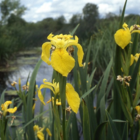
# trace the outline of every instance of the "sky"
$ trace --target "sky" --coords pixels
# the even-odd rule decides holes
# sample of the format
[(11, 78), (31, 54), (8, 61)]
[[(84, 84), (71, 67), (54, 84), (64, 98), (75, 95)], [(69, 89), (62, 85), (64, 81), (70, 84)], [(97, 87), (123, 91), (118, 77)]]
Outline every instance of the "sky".
[[(123, 6), (125, 2), (125, 0), (20, 0), (22, 6), (23, 5), (28, 8), (27, 9), (25, 13), (22, 17), (28, 22), (37, 22), (43, 20), (43, 19), (48, 17), (57, 18), (61, 16), (62, 15), (64, 16), (67, 22), (68, 22), (71, 17), (75, 14), (81, 14), (82, 12), (83, 7), (87, 4), (85, 3), (92, 3), (97, 5), (98, 7), (99, 14), (101, 18), (105, 17), (107, 13), (111, 12), (117, 14), (117, 15), (119, 14), (121, 9), (123, 9)], [(126, 8), (125, 15), (132, 14), (139, 14), (140, 16), (140, 10), (139, 6), (140, 4), (140, 0), (128, 0)]]

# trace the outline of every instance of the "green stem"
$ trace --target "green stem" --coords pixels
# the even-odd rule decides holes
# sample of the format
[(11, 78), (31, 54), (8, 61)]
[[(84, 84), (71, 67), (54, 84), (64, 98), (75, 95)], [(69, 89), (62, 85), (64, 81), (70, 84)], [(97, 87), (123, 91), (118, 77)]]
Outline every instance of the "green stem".
[(62, 125), (63, 129), (63, 140), (65, 140), (65, 115), (66, 101), (66, 93), (65, 95), (66, 91), (66, 77), (65, 77), (60, 74), (59, 75), (59, 86), (60, 90), (59, 88), (60, 91), (60, 95), (62, 107), (62, 111), (63, 119)]
[[(131, 126), (131, 140), (133, 140), (134, 127), (134, 126), (135, 125)], [(135, 112), (133, 108), (132, 113), (132, 118), (134, 119)]]
[(62, 123), (63, 127), (63, 140), (67, 139), (65, 137), (65, 109), (63, 109), (63, 125)]

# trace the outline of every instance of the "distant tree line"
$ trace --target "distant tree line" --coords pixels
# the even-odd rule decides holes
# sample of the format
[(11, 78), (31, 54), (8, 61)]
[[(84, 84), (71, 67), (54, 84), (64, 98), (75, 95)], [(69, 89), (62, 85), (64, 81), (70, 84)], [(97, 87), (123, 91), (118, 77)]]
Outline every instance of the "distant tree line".
[[(0, 4), (1, 15), (0, 26), (0, 62), (4, 60), (5, 61), (11, 57), (16, 51), (28, 48), (37, 47), (42, 45), (42, 43), (46, 41), (46, 37), (51, 33), (56, 34), (62, 33), (64, 34), (68, 34), (76, 25), (80, 24), (79, 28), (77, 29), (76, 34), (80, 39), (80, 41), (86, 40), (90, 38), (94, 33), (98, 31), (99, 25), (100, 27), (103, 22), (107, 25), (111, 21), (115, 19), (119, 19), (119, 16), (116, 15), (112, 13), (108, 13), (104, 19), (100, 19), (99, 17), (98, 6), (92, 3), (88, 3), (83, 7), (82, 12), (78, 14), (74, 14), (70, 20), (67, 24), (65, 18), (63, 15), (55, 19), (50, 17), (46, 18), (41, 21), (34, 23), (27, 22), (21, 17), (24, 13), (27, 8), (26, 7), (21, 5), (19, 0), (2, 0)], [(130, 15), (126, 17), (129, 18), (137, 18), (137, 15)]]

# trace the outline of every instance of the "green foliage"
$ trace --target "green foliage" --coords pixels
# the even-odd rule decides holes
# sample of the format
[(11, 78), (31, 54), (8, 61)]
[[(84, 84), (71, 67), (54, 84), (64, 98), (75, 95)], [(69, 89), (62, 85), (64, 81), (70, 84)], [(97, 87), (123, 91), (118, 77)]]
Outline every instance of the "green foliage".
[[(101, 19), (97, 21), (98, 17), (98, 13), (97, 6), (93, 4), (88, 4), (83, 8), (84, 16), (83, 20), (80, 15), (73, 16), (71, 20), (71, 24), (66, 24), (63, 16), (56, 19), (48, 18), (35, 24), (33, 23), (27, 23), (19, 17), (12, 14), (7, 21), (8, 22), (6, 26), (1, 25), (0, 44), (7, 48), (2, 50), (4, 55), (0, 52), (0, 59), (6, 58), (6, 52), (9, 51), (8, 54), (12, 52), (10, 48), (12, 42), (16, 42), (12, 44), (19, 47), (14, 47), (15, 51), (24, 46), (34, 46), (38, 43), (43, 41), (49, 33), (53, 31), (57, 34), (63, 30), (66, 31), (79, 22), (81, 22), (81, 27), (84, 27), (85, 23), (88, 25), (85, 20), (88, 20), (89, 15), (95, 17), (96, 22), (96, 30), (89, 40), (87, 38), (92, 32), (88, 34), (81, 34), (86, 39), (81, 39), (81, 43), (85, 54), (83, 62), (84, 67), (79, 67), (77, 60), (77, 49), (74, 45), (74, 52), (73, 56), (75, 60), (75, 66), (73, 70), (73, 83), (76, 91), (81, 98), (78, 116), (73, 112), (67, 111), (66, 97), (65, 93), (66, 87), (66, 77), (64, 77), (55, 70), (53, 76), (59, 84), (60, 89), (60, 94), (54, 95), (54, 103), (53, 100), (49, 110), (43, 111), (43, 104), (41, 104), (39, 114), (35, 116), (32, 108), (34, 103), (35, 93), (37, 90), (35, 86), (36, 84), (36, 76), (42, 62), (41, 58), (38, 62), (31, 76), (29, 88), (29, 91), (26, 92), (21, 89), (21, 84), (19, 79), (19, 89), (17, 93), (19, 97), (14, 100), (12, 106), (16, 103), (18, 108), (22, 105), (22, 109), (15, 115), (21, 119), (20, 124), (21, 128), (16, 129), (12, 129), (12, 135), (9, 134), (10, 130), (8, 117), (12, 117), (7, 115), (6, 121), (0, 118), (0, 125), (3, 126), (0, 130), (0, 137), (4, 140), (10, 135), (11, 139), (23, 139), (27, 140), (31, 139), (36, 140), (37, 138), (33, 128), (35, 124), (45, 128), (42, 132), (43, 132), (45, 139), (50, 140), (71, 140), (69, 139), (78, 140), (82, 137), (79, 134), (79, 128), (81, 128), (83, 137), (86, 140), (98, 140), (96, 139), (104, 140), (139, 139), (140, 137), (139, 133), (140, 129), (140, 120), (136, 122), (135, 120), (139, 118), (139, 114), (135, 115), (135, 108), (140, 102), (139, 98), (140, 96), (140, 82), (139, 69), (140, 59), (130, 67), (130, 57), (131, 53), (134, 54), (138, 51), (139, 41), (138, 35), (135, 35), (132, 39), (134, 44), (128, 45), (123, 51), (114, 41), (114, 33), (120, 28), (121, 28), (124, 21), (131, 25), (134, 19), (130, 20), (131, 16), (124, 18), (125, 9), (127, 1), (126, 1), (122, 13), (121, 19), (115, 15), (107, 15), (107, 19)], [(125, 79), (118, 81), (116, 80), (118, 75), (125, 76), (131, 76), (132, 77), (131, 81)], [(77, 30), (78, 33), (79, 24), (69, 33), (73, 36)], [(61, 106), (56, 106), (56, 98), (58, 95), (61, 100)], [(52, 138), (48, 135), (45, 129), (49, 127), (52, 133)], [(0, 106), (4, 101), (4, 92), (3, 92), (0, 99)], [(48, 116), (42, 117), (46, 112), (50, 112)], [(131, 86), (126, 85), (125, 82), (129, 82)], [(84, 33), (84, 29), (80, 32)], [(18, 38), (14, 37), (18, 34)], [(41, 37), (37, 40), (39, 35)], [(122, 67), (123, 71), (120, 71)], [(95, 85), (95, 79), (97, 82)], [(14, 127), (14, 123), (11, 127)], [(27, 30), (30, 29), (30, 32)], [(43, 94), (45, 94), (45, 90)]]
[(2, 16), (2, 23), (5, 24), (6, 24), (8, 18), (12, 12), (17, 16), (19, 17), (25, 12), (26, 8), (25, 7), (20, 5), (20, 1), (18, 0), (2, 0), (0, 4)]

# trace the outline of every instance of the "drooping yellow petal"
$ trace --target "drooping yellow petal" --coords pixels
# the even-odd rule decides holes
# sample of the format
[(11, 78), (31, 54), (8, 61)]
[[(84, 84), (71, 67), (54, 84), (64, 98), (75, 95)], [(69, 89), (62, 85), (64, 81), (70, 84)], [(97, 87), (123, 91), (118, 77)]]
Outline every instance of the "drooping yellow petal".
[(79, 66), (82, 67), (83, 66), (82, 63), (83, 58), (84, 54), (83, 50), (80, 44), (77, 44), (78, 52), (77, 50), (78, 60)]
[(73, 86), (69, 83), (67, 83), (66, 86), (66, 98), (68, 102), (69, 105), (73, 111), (73, 112), (77, 113), (80, 105), (80, 99), (78, 93), (74, 90)]
[(7, 109), (7, 112), (11, 113), (15, 113), (17, 111), (17, 107), (13, 107), (15, 108), (11, 108)]
[(52, 135), (49, 129), (50, 128), (46, 128), (46, 130), (49, 136), (51, 137)]
[(134, 60), (134, 56), (131, 54), (130, 66), (133, 64)]
[(82, 47), (79, 43), (78, 45), (78, 38), (79, 37), (75, 36), (75, 40), (71, 40), (65, 44), (65, 48), (69, 47), (70, 46), (76, 46), (78, 49), (77, 53), (79, 66), (82, 67), (83, 66), (82, 63), (83, 58), (84, 54)]
[(50, 56), (51, 43), (49, 42), (45, 42), (42, 46), (42, 50), (41, 59), (49, 65), (51, 65), (51, 61), (49, 60)]
[(40, 140), (44, 140), (44, 134), (40, 131), (37, 132), (37, 136)]
[(140, 33), (140, 30), (134, 30), (130, 33)]
[(136, 106), (135, 109), (136, 109), (138, 114), (140, 114), (140, 106)]
[[(53, 92), (54, 92), (53, 87), (48, 84), (49, 85), (45, 84), (41, 84), (43, 85), (40, 85), (40, 87), (38, 91), (38, 96), (41, 102), (45, 105), (44, 98), (41, 92), (42, 87), (43, 88), (47, 88), (51, 90)], [(45, 83), (49, 83), (51, 82), (47, 82)]]
[(48, 104), (49, 103), (53, 100), (50, 98), (46, 103)]
[(114, 36), (116, 44), (118, 45), (123, 49), (130, 43), (131, 39), (131, 34), (129, 30), (119, 29), (115, 34)]
[(35, 109), (36, 104), (34, 102), (32, 109), (33, 112)]
[(52, 54), (51, 58), (51, 62), (52, 66), (54, 69), (55, 70), (63, 75), (63, 76), (67, 77), (68, 73), (72, 70), (75, 64), (75, 60), (70, 56), (66, 50), (62, 48), (63, 49), (56, 49)]
[(41, 102), (45, 105), (44, 98), (42, 94), (40, 88), (38, 91), (38, 96)]

